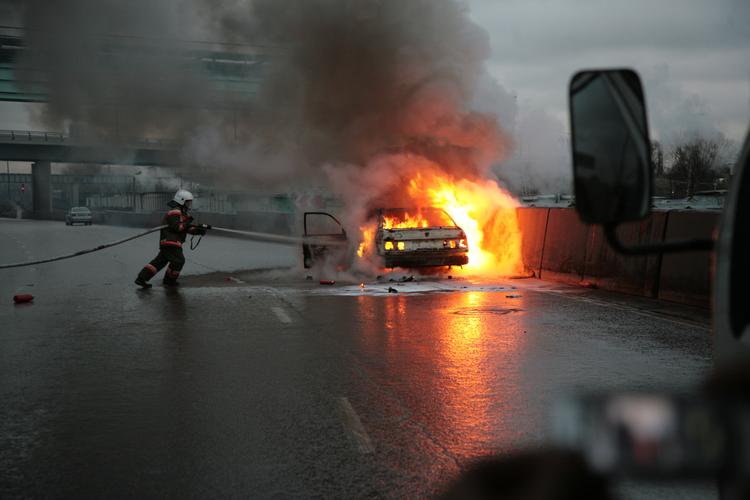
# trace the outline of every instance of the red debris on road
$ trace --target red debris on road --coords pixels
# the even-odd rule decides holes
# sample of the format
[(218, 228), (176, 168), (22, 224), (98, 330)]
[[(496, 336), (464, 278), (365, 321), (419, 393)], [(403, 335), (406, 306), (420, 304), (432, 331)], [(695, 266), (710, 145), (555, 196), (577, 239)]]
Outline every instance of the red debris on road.
[(33, 301), (34, 297), (30, 294), (18, 294), (13, 296), (13, 300), (16, 304), (23, 303), (27, 303)]
[(319, 284), (320, 283), (322, 285), (331, 285), (335, 284), (335, 281), (333, 280), (320, 280)]

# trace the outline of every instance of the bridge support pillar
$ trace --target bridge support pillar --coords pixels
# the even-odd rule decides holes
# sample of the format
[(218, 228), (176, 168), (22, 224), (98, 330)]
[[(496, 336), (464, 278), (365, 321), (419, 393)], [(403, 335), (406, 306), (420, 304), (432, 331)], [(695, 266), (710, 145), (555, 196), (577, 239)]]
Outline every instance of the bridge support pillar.
[(71, 185), (70, 198), (70, 202), (71, 206), (80, 206), (80, 185), (77, 183)]
[(44, 218), (49, 217), (52, 211), (51, 186), (51, 163), (48, 161), (37, 161), (32, 164), (32, 181), (33, 211), (36, 217)]

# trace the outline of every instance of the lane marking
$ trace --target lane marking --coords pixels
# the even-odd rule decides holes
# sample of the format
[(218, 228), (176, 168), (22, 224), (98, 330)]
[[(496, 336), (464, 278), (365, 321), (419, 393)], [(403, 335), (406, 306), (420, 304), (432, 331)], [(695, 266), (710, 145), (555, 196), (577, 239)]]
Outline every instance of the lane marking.
[(272, 306), (274, 307), (271, 307), (272, 311), (276, 314), (277, 318), (283, 323), (288, 324), (290, 324), (292, 321), (290, 317), (286, 312), (285, 310), (280, 307), (276, 306)]
[(295, 312), (298, 314), (302, 315), (301, 309), (290, 300), (289, 292), (282, 293), (279, 289), (268, 287), (260, 287), (259, 289), (264, 291), (268, 293), (272, 296), (285, 304)]
[(363, 426), (359, 417), (346, 396), (338, 398), (338, 404), (343, 427), (345, 432), (356, 447), (359, 452), (363, 454), (371, 454), (375, 451), (370, 438)]

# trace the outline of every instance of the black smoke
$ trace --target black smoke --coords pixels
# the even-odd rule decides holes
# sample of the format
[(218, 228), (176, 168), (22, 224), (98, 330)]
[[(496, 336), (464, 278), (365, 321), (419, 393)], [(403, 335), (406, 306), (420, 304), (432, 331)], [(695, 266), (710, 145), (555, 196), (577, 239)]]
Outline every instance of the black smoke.
[[(456, 0), (208, 0), (147, 1), (79, 0), (56, 2), (30, 0), (23, 13), (28, 48), (21, 64), (30, 73), (44, 73), (50, 102), (39, 119), (47, 125), (114, 142), (143, 137), (170, 138), (180, 144), (186, 164), (218, 171), (234, 182), (295, 183), (325, 182), (340, 169), (366, 169), (373, 161), (394, 166), (389, 186), (400, 181), (408, 158), (417, 158), (454, 177), (484, 177), (492, 165), (506, 156), (510, 145), (495, 114), (477, 107), (474, 94), (490, 51), (488, 35), (469, 19), (466, 5)], [(258, 92), (251, 100), (237, 101), (219, 91), (195, 54), (213, 50), (261, 52), (267, 62)]]

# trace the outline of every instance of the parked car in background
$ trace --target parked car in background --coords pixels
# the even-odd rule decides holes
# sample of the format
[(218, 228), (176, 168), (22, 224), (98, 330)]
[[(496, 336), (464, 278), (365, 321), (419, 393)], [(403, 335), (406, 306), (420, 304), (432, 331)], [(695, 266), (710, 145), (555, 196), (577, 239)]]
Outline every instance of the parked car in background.
[(89, 208), (85, 207), (72, 207), (66, 215), (66, 225), (72, 225), (78, 223), (86, 225), (91, 225), (93, 221), (93, 216)]

